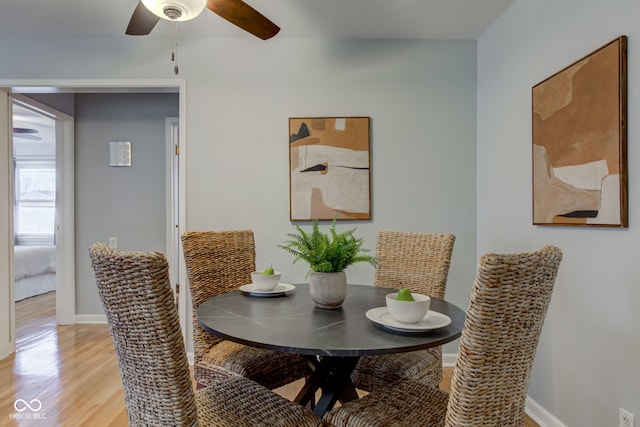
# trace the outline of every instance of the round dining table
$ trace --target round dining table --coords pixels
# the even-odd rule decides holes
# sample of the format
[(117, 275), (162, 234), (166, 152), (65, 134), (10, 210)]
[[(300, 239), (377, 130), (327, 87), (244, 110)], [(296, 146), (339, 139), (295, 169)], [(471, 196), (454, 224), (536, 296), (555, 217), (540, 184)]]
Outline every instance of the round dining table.
[(308, 283), (284, 286), (282, 292), (258, 293), (239, 290), (219, 295), (201, 304), (197, 311), (197, 320), (204, 330), (218, 337), (250, 346), (303, 355), (310, 362), (314, 369), (295, 399), (298, 404), (307, 405), (314, 402), (316, 391), (321, 388), (321, 396), (312, 408), (319, 417), (333, 407), (338, 400), (344, 402), (357, 399), (358, 395), (350, 377), (361, 356), (399, 353), (420, 350), (448, 343), (460, 337), (465, 318), (465, 312), (454, 304), (432, 297), (430, 310), (446, 316), (452, 321), (445, 326), (424, 330), (399, 330), (371, 315), (373, 309), (384, 310), (386, 295), (398, 290), (367, 285), (348, 285), (347, 296), (340, 309), (324, 309), (316, 307), (310, 296)]

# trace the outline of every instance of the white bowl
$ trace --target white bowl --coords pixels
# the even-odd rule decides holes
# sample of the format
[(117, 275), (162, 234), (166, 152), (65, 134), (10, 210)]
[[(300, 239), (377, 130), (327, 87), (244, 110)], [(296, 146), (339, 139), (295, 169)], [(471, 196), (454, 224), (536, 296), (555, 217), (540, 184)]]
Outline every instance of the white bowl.
[(386, 304), (390, 314), (396, 321), (404, 323), (417, 323), (426, 316), (430, 306), (430, 297), (426, 295), (415, 293), (411, 293), (415, 301), (401, 301), (397, 300), (397, 293), (393, 293), (386, 296)]
[(279, 271), (275, 271), (273, 275), (266, 275), (261, 272), (251, 272), (252, 285), (253, 284), (255, 289), (261, 291), (269, 291), (274, 289), (278, 284), (280, 282), (281, 274)]

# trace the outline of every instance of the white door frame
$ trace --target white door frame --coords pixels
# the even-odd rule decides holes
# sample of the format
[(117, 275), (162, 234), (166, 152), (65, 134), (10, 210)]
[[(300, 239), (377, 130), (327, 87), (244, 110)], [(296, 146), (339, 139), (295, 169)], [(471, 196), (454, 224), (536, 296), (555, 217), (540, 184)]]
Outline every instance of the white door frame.
[(178, 299), (178, 308), (183, 336), (186, 340), (186, 297), (187, 291), (186, 281), (181, 273), (187, 271), (182, 254), (180, 237), (182, 233), (180, 224), (186, 216), (185, 207), (185, 181), (182, 173), (185, 169), (184, 147), (180, 142), (180, 119), (176, 117), (166, 117), (165, 122), (166, 160), (166, 222), (166, 255), (169, 261), (171, 285)]
[[(179, 137), (182, 153), (180, 162), (184, 163), (186, 143), (186, 81), (182, 79), (77, 79), (38, 80), (24, 79), (0, 79), (0, 148), (0, 170), (7, 171), (7, 176), (0, 175), (0, 197), (7, 201), (12, 194), (11, 158), (12, 158), (9, 128), (11, 127), (11, 98), (7, 93), (44, 93), (64, 92), (68, 93), (89, 92), (179, 92)], [(0, 211), (0, 271), (7, 272), (1, 276), (0, 283), (10, 283), (9, 287), (0, 289), (0, 358), (4, 358), (15, 350), (15, 320), (13, 296), (13, 212), (12, 204), (8, 204), (7, 211)], [(186, 220), (185, 171), (185, 167), (180, 167), (178, 172), (180, 185), (178, 229), (178, 236), (186, 230)], [(183, 336), (186, 336), (185, 323), (186, 309), (185, 298), (180, 298), (183, 306), (180, 311), (180, 316)], [(179, 283), (187, 283), (185, 269), (179, 268)], [(72, 322), (75, 323), (76, 314), (74, 302)], [(179, 257), (182, 261), (181, 245), (173, 245), (181, 252)], [(73, 158), (63, 158), (73, 166)], [(75, 276), (75, 267), (70, 270)], [(76, 257), (71, 257), (73, 264)]]
[[(6, 208), (0, 209), (0, 284), (6, 283), (6, 286), (0, 286), (0, 335), (0, 358), (4, 358), (15, 351), (15, 306), (13, 302), (14, 295), (13, 284), (14, 279), (13, 266), (13, 203), (5, 203)], [(12, 198), (13, 190), (12, 158), (13, 154), (12, 133), (12, 101), (8, 91), (0, 89), (0, 172), (0, 199), (5, 200)]]

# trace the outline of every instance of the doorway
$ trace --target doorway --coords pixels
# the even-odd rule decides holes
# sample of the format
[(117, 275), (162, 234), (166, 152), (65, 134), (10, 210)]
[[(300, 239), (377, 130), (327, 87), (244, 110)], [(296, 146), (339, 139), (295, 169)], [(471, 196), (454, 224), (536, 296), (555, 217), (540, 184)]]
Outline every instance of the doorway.
[[(177, 162), (180, 166), (177, 171), (178, 177), (176, 187), (180, 193), (175, 197), (177, 205), (177, 223), (167, 220), (167, 228), (171, 223), (171, 230), (167, 230), (167, 235), (181, 235), (185, 230), (184, 158), (185, 146), (184, 128), (185, 105), (184, 99), (185, 83), (182, 79), (170, 80), (133, 81), (119, 80), (93, 80), (89, 81), (77, 80), (62, 81), (58, 80), (50, 82), (44, 81), (0, 81), (0, 87), (5, 87), (4, 91), (21, 94), (61, 92), (72, 93), (134, 93), (138, 92), (153, 93), (165, 93), (169, 92), (178, 94), (178, 120), (182, 126), (176, 127), (181, 147)], [(11, 308), (1, 315), (0, 328), (7, 329), (0, 331), (0, 358), (9, 354), (15, 349), (15, 329), (12, 296), (12, 290), (0, 292), (0, 304)], [(6, 264), (13, 259), (8, 250), (9, 235), (1, 235), (0, 240), (0, 267), (7, 265), (9, 271), (13, 270)], [(180, 264), (172, 267), (178, 272), (178, 283), (186, 283), (186, 277), (183, 258), (180, 253)], [(184, 332), (186, 312), (185, 298), (179, 298), (179, 311)], [(73, 152), (71, 155), (63, 158), (70, 165), (74, 164)], [(5, 111), (0, 120), (4, 123), (11, 123)], [(72, 323), (78, 322), (74, 302)], [(61, 207), (74, 212), (73, 205)], [(180, 244), (174, 242), (171, 247), (180, 249)], [(72, 238), (68, 243), (73, 246), (76, 242)], [(6, 194), (0, 190), (0, 197), (4, 198)], [(2, 212), (1, 218), (6, 213), (11, 216), (11, 212)], [(9, 161), (3, 157), (0, 160), (4, 163)], [(71, 263), (75, 262), (75, 257), (71, 256)], [(73, 126), (70, 133), (73, 134)]]
[[(13, 119), (15, 186), (14, 233), (16, 237), (13, 245), (20, 246), (29, 245), (18, 254), (24, 259), (14, 259), (14, 268), (26, 268), (29, 273), (14, 272), (15, 278), (35, 274), (14, 284), (14, 300), (44, 292), (53, 272), (56, 294), (56, 323), (61, 325), (75, 322), (74, 201), (74, 174), (73, 161), (74, 139), (73, 135), (74, 119), (69, 115), (27, 97), (15, 94), (13, 98)], [(21, 172), (23, 168), (27, 171), (35, 167), (40, 175), (53, 175), (54, 195), (46, 200), (33, 200), (33, 196), (28, 196), (26, 212), (21, 211), (19, 203), (20, 198)], [(50, 260), (50, 252), (46, 247), (54, 244), (55, 250)], [(29, 216), (36, 216), (36, 223), (30, 225)], [(54, 262), (53, 267), (42, 263)], [(21, 264), (26, 262), (30, 263), (26, 267)], [(37, 249), (31, 249), (32, 245), (37, 245)], [(29, 142), (20, 142), (24, 139)]]
[(47, 294), (55, 295), (52, 301), (51, 295), (47, 295), (48, 304), (54, 307), (56, 284), (55, 264), (56, 254), (55, 240), (56, 174), (55, 156), (56, 152), (55, 120), (28, 106), (24, 106), (14, 100), (12, 112), (13, 120), (13, 165), (15, 189), (14, 194), (14, 295), (16, 319), (16, 339), (20, 340), (21, 320), (27, 313), (40, 320), (40, 309), (31, 305), (34, 301), (42, 301), (45, 299), (36, 297)]

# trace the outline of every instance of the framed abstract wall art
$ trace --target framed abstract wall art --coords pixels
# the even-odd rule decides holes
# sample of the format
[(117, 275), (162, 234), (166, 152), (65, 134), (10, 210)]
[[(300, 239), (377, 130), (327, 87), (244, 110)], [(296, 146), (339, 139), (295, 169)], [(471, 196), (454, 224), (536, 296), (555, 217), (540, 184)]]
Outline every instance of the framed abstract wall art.
[(370, 183), (370, 117), (310, 117), (310, 118), (289, 118), (290, 202), (290, 221), (329, 220), (371, 220)]
[(620, 227), (628, 227), (627, 174), (627, 94), (626, 36), (621, 36), (532, 87), (533, 197), (533, 225), (554, 225)]

